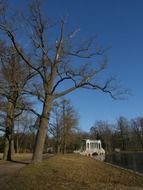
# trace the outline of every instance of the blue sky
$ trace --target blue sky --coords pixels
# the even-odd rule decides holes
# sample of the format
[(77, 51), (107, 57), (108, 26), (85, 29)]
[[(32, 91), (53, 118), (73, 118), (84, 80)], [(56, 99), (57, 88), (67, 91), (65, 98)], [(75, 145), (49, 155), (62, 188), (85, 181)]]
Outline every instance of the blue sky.
[[(132, 95), (127, 100), (121, 101), (114, 101), (106, 94), (94, 91), (79, 90), (68, 95), (80, 116), (80, 127), (84, 130), (89, 130), (96, 120), (105, 120), (111, 123), (115, 123), (117, 118), (120, 116), (124, 116), (130, 119), (139, 116), (143, 116), (143, 107), (142, 103), (143, 95), (142, 85), (143, 79), (143, 0), (50, 0), (46, 2), (44, 10), (48, 16), (59, 18), (68, 14), (68, 22), (67, 26), (72, 29), (80, 28), (80, 34), (87, 37), (94, 36), (98, 36), (98, 42), (105, 47), (109, 47), (108, 56), (109, 61), (108, 64), (107, 73), (111, 75), (117, 75), (123, 87), (126, 88), (131, 89)], [(19, 4), (23, 1), (13, 0), (13, 6), (19, 5), (23, 9), (25, 8)]]

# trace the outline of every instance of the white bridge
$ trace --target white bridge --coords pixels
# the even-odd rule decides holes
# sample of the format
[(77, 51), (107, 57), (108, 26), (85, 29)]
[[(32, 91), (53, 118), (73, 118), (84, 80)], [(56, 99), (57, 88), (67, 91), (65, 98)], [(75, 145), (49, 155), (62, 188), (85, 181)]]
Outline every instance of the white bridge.
[(101, 140), (94, 140), (86, 139), (82, 141), (81, 150), (80, 149), (80, 154), (92, 157), (94, 157), (100, 160), (104, 160), (105, 158), (105, 151), (102, 147), (101, 142)]

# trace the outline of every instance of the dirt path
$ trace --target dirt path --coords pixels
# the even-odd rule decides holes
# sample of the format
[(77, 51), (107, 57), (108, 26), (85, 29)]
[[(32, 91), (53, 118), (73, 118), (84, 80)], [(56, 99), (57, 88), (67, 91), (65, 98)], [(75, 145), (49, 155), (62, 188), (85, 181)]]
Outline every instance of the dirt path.
[(13, 174), (17, 172), (22, 168), (28, 164), (29, 163), (31, 162), (29, 161), (25, 161), (21, 162), (11, 162), (5, 163), (0, 165), (0, 181)]
[[(22, 168), (31, 162), (30, 160), (20, 160), (22, 161), (17, 161), (7, 162), (0, 164), (0, 181), (13, 174), (17, 172)], [(50, 157), (51, 156), (53, 155), (45, 154), (43, 155), (43, 159), (46, 159)]]

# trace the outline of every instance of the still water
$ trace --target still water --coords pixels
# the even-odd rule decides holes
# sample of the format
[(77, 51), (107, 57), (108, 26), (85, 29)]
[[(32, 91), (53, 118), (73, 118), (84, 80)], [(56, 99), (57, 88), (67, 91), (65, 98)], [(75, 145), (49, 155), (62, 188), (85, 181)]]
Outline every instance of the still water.
[(141, 153), (117, 153), (109, 155), (106, 155), (105, 162), (108, 162), (122, 167), (133, 170), (137, 172), (139, 172), (143, 174), (143, 152)]

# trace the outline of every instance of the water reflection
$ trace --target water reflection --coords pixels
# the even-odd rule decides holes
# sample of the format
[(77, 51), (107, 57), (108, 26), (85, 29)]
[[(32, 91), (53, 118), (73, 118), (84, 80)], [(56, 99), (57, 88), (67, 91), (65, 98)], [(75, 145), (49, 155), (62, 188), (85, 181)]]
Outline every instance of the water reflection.
[(106, 155), (105, 161), (125, 168), (131, 169), (138, 172), (143, 173), (143, 153), (114, 153), (116, 154)]

